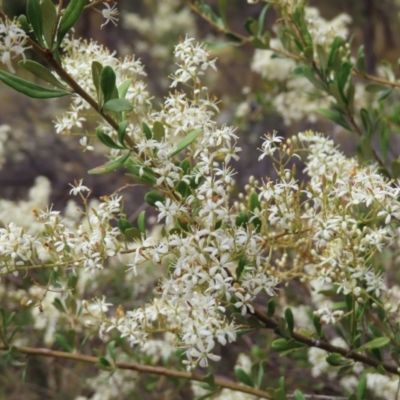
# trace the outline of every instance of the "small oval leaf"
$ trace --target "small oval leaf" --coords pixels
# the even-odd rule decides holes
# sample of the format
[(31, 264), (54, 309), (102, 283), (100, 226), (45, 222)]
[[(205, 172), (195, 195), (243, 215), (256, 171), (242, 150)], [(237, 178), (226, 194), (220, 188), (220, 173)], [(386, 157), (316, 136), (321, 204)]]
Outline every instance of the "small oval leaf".
[(121, 145), (125, 146), (124, 141), (125, 137), (126, 129), (128, 125), (128, 121), (126, 120), (125, 120), (121, 122), (118, 127), (118, 139)]
[(27, 15), (37, 40), (44, 47), (43, 34), (42, 12), (39, 0), (27, 0)]
[(103, 109), (108, 112), (110, 112), (117, 113), (126, 111), (130, 111), (134, 110), (132, 105), (129, 101), (125, 99), (116, 98), (108, 101), (104, 104)]
[(86, 3), (86, 0), (71, 0), (65, 10), (61, 18), (57, 34), (57, 49), (65, 36), (68, 32), (75, 24), (83, 11), (84, 7)]
[(43, 33), (44, 37), (47, 47), (51, 49), (53, 44), (53, 34), (55, 26), (57, 19), (57, 12), (56, 8), (54, 4), (51, 0), (42, 0), (41, 5), (40, 3), (43, 19)]
[(385, 346), (390, 343), (390, 339), (387, 337), (378, 337), (380, 338), (376, 338), (371, 341), (367, 343), (366, 343), (356, 350), (358, 351), (369, 350), (373, 349), (377, 349)]
[(156, 207), (156, 204), (154, 203), (159, 202), (164, 203), (165, 201), (165, 197), (159, 193), (155, 192), (148, 192), (145, 196), (144, 200), (145, 198), (146, 203), (154, 207)]
[(141, 126), (142, 128), (143, 133), (144, 133), (147, 140), (151, 140), (153, 135), (150, 128), (149, 127), (146, 123), (142, 122)]
[(197, 139), (198, 136), (202, 133), (202, 129), (197, 129), (192, 131), (177, 144), (176, 149), (169, 154), (169, 157), (172, 157), (178, 154), (186, 148)]
[(162, 123), (158, 121), (155, 121), (153, 125), (153, 127), (154, 139), (159, 142), (165, 137), (165, 129)]
[(119, 145), (113, 141), (111, 137), (104, 133), (100, 127), (96, 128), (96, 134), (99, 140), (105, 145), (110, 148), (122, 150), (126, 148), (124, 147)]
[(115, 160), (109, 162), (105, 164), (88, 171), (89, 174), (97, 175), (104, 174), (111, 172), (115, 170), (120, 167), (126, 162), (130, 155), (129, 151), (127, 154), (120, 157)]
[(19, 61), (18, 65), (22, 67), (41, 79), (61, 89), (65, 89), (65, 87), (47, 68), (40, 64), (34, 61), (30, 60), (23, 60)]
[(118, 95), (120, 99), (125, 99), (125, 97), (131, 83), (132, 83), (132, 79), (129, 79), (125, 81), (118, 87)]
[(99, 104), (100, 102), (101, 93), (100, 82), (100, 76), (103, 68), (102, 64), (97, 61), (93, 61), (91, 65), (91, 68), (93, 83), (96, 89), (98, 100)]
[(141, 233), (144, 234), (145, 234), (146, 229), (145, 226), (145, 210), (143, 210), (139, 215), (137, 223), (138, 223), (138, 227)]
[(100, 85), (103, 95), (104, 99), (104, 103), (106, 103), (113, 98), (113, 94), (116, 89), (116, 76), (114, 71), (111, 66), (107, 66), (102, 69), (100, 76)]

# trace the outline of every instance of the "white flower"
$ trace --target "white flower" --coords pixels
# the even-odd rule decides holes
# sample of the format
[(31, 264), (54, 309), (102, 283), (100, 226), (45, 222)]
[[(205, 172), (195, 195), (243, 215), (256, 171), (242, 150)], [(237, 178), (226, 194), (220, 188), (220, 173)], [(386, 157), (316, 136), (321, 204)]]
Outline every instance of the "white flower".
[(324, 306), (318, 310), (313, 313), (321, 318), (320, 319), (321, 323), (327, 324), (331, 324), (335, 323), (337, 318), (339, 318), (343, 316), (344, 312), (341, 310), (332, 311), (328, 306)]
[(90, 189), (82, 184), (83, 183), (83, 179), (82, 179), (78, 182), (80, 183), (75, 182), (75, 186), (71, 184), (69, 185), (73, 188), (70, 190), (70, 194), (76, 195), (82, 192), (86, 191), (90, 191)]
[(251, 295), (247, 293), (244, 295), (240, 292), (239, 291), (235, 293), (235, 297), (236, 297), (240, 300), (233, 305), (237, 308), (241, 308), (241, 313), (244, 317), (246, 314), (248, 310), (252, 313), (254, 312), (254, 308), (250, 302), (252, 299)]
[(93, 151), (94, 149), (94, 147), (88, 144), (88, 140), (86, 136), (85, 136), (81, 138), (79, 142), (82, 147), (83, 147), (83, 151)]
[(272, 134), (269, 133), (264, 136), (264, 142), (263, 142), (261, 150), (263, 154), (259, 157), (259, 160), (262, 160), (266, 155), (271, 156), (272, 156), (277, 149), (277, 146), (282, 142), (283, 138), (284, 137), (278, 136), (277, 137), (277, 132), (275, 131), (274, 130)]
[(110, 21), (116, 26), (118, 21), (118, 17), (117, 17), (119, 14), (117, 8), (115, 4), (111, 6), (107, 3), (103, 3), (106, 8), (102, 10), (102, 14), (103, 16), (106, 20), (101, 26), (101, 28), (109, 23)]
[(27, 37), (26, 33), (20, 28), (17, 22), (8, 20), (7, 19), (4, 21), (0, 21), (0, 46), (1, 62), (6, 65), (10, 72), (15, 73), (15, 71), (11, 64), (11, 60), (13, 56), (17, 56), (21, 55), (25, 60), (24, 52), (27, 48), (23, 47), (26, 41)]
[(191, 358), (196, 358), (196, 362), (197, 364), (198, 362), (201, 367), (207, 367), (208, 365), (208, 359), (210, 359), (214, 361), (219, 361), (221, 358), (221, 356), (216, 355), (210, 352), (216, 344), (212, 341), (207, 342), (205, 347), (204, 342), (199, 340), (197, 343), (197, 348), (193, 348), (188, 351), (187, 354), (189, 354)]

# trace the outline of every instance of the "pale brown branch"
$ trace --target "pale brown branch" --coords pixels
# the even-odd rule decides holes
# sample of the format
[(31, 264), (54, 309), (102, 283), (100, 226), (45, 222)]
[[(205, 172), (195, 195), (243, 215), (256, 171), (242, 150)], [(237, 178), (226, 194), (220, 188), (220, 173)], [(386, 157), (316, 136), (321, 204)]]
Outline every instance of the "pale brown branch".
[[(141, 373), (150, 374), (194, 381), (202, 382), (206, 382), (207, 380), (205, 375), (191, 373), (182, 371), (178, 371), (158, 366), (142, 365), (137, 363), (117, 362), (113, 365), (119, 369), (132, 370)], [(52, 358), (72, 360), (79, 362), (83, 362), (91, 364), (97, 364), (99, 360), (95, 357), (86, 355), (79, 353), (71, 353), (52, 350), (45, 348), (36, 348), (24, 346), (15, 346), (13, 348), (23, 354), (34, 356), (50, 357)], [(227, 381), (220, 379), (215, 379), (215, 385), (219, 387), (250, 394), (262, 398), (271, 400), (273, 399), (270, 394), (262, 390), (232, 382)], [(10, 350), (4, 345), (0, 345), (0, 351), (4, 352)]]
[[(397, 366), (388, 364), (361, 354), (355, 351), (346, 349), (342, 347), (335, 346), (326, 341), (306, 336), (298, 333), (294, 331), (292, 335), (293, 339), (310, 347), (314, 347), (322, 349), (330, 353), (337, 353), (348, 359), (374, 367), (382, 366), (386, 371), (396, 375), (400, 375), (400, 370)], [(256, 318), (264, 324), (267, 329), (274, 329), (278, 328), (278, 323), (273, 319), (268, 317), (256, 307), (254, 307), (254, 313), (252, 313)]]

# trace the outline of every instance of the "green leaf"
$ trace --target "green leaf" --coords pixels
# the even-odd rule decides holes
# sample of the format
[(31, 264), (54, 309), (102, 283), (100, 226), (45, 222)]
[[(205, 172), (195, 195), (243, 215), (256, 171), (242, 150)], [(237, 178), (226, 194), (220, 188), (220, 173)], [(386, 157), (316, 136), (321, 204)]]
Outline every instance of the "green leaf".
[(162, 123), (158, 121), (155, 121), (153, 125), (153, 134), (155, 135), (152, 135), (156, 141), (160, 142), (165, 136), (165, 129)]
[(378, 101), (382, 101), (386, 99), (386, 98), (390, 96), (390, 95), (393, 91), (393, 88), (388, 88), (390, 89), (387, 89), (381, 92), (378, 97)]
[(360, 378), (357, 388), (357, 400), (364, 400), (365, 398), (366, 390), (367, 386), (367, 382), (366, 373), (363, 373)]
[(99, 369), (107, 371), (111, 371), (113, 369), (111, 364), (105, 357), (101, 356), (98, 358), (98, 362), (96, 365)]
[(396, 160), (391, 162), (392, 175), (394, 179), (396, 179), (400, 177), (400, 161), (398, 160)]
[(196, 140), (198, 136), (202, 133), (202, 129), (197, 129), (192, 131), (179, 142), (176, 147), (169, 155), (169, 157), (173, 157), (178, 154), (186, 148)]
[(267, 304), (267, 315), (269, 318), (273, 317), (273, 316), (275, 312), (275, 301), (272, 299), (270, 299)]
[(42, 13), (43, 21), (42, 19), (43, 25), (43, 34), (48, 48), (51, 49), (53, 44), (53, 34), (55, 26), (57, 19), (57, 11), (52, 1), (50, 0), (42, 0), (41, 5), (40, 3)]
[(321, 109), (317, 109), (317, 112), (322, 115), (328, 118), (339, 125), (350, 131), (354, 130), (353, 129), (351, 125), (347, 122), (341, 114), (338, 114), (328, 109), (319, 108)]
[(118, 221), (118, 228), (119, 228), (121, 232), (125, 234), (125, 231), (134, 227), (128, 220), (124, 218), (120, 218)]
[(133, 159), (129, 159), (125, 166), (133, 175), (132, 176), (136, 179), (144, 182), (149, 185), (153, 186), (156, 182), (156, 177), (153, 171), (148, 167), (143, 166), (142, 164), (137, 161)]
[(78, 282), (78, 276), (73, 274), (71, 274), (68, 276), (67, 283), (68, 287), (74, 289), (75, 289)]
[(226, 46), (230, 46), (242, 43), (242, 38), (234, 33), (230, 32), (226, 32), (225, 35), (231, 41), (225, 42), (216, 42), (210, 46), (207, 43), (207, 48), (209, 48), (214, 50), (218, 50), (228, 47)]
[(330, 355), (326, 357), (326, 361), (329, 365), (336, 366), (340, 366), (349, 364), (351, 361), (345, 359), (341, 354), (337, 353), (331, 353)]
[(284, 397), (281, 396), (276, 399), (278, 400), (286, 400), (287, 398), (286, 393), (287, 395), (287, 390), (286, 386), (285, 377), (283, 377), (283, 376), (279, 378), (279, 388), (281, 392), (284, 396)]
[(228, 26), (227, 21), (227, 14), (228, 0), (219, 0), (218, 4), (219, 6), (219, 11), (221, 18), (223, 22), (224, 27), (226, 27)]
[[(338, 76), (338, 86), (341, 93), (344, 98), (344, 89), (352, 70), (352, 64), (348, 62), (343, 62), (345, 63), (341, 64)], [(345, 98), (342, 99), (345, 100)]]
[(262, 36), (264, 28), (265, 18), (267, 12), (271, 4), (266, 4), (263, 8), (259, 16), (258, 21), (258, 36)]
[(267, 361), (262, 361), (260, 362), (259, 363), (257, 377), (257, 387), (260, 389), (263, 383), (264, 375), (264, 368), (263, 363)]
[(245, 257), (241, 257), (238, 262), (238, 265), (236, 269), (236, 279), (239, 280), (243, 272), (244, 268), (246, 264), (246, 259)]
[(251, 387), (254, 387), (254, 384), (251, 378), (250, 377), (243, 369), (239, 368), (235, 368), (235, 373), (239, 381), (244, 384)]
[(43, 25), (42, 12), (39, 0), (27, 0), (27, 15), (37, 40), (44, 48), (45, 45), (43, 38)]
[(240, 211), (237, 216), (235, 220), (235, 225), (238, 227), (242, 226), (245, 227), (247, 226), (249, 219), (247, 213)]
[(41, 79), (61, 89), (65, 89), (65, 87), (47, 68), (40, 64), (34, 61), (30, 60), (22, 60), (18, 62), (18, 65), (22, 67)]
[(290, 307), (285, 310), (285, 317), (288, 328), (290, 333), (293, 334), (294, 326), (294, 320), (293, 313)]
[(367, 74), (367, 73), (365, 65), (364, 45), (360, 46), (358, 50), (356, 64), (359, 71), (363, 74)]
[(358, 352), (366, 350), (378, 349), (383, 347), (390, 343), (390, 339), (387, 337), (378, 337), (380, 338), (376, 338), (358, 348), (357, 351)]
[(254, 18), (250, 17), (248, 18), (247, 18), (244, 24), (244, 26), (247, 32), (252, 36), (256, 37), (258, 33), (258, 23)]
[(59, 298), (55, 298), (52, 304), (57, 310), (63, 313), (67, 313), (67, 310), (64, 304)]
[(386, 161), (389, 147), (389, 130), (387, 125), (382, 125), (379, 136), (379, 140), (380, 150), (383, 163), (384, 162)]
[(257, 37), (251, 37), (250, 42), (253, 47), (257, 49), (268, 49), (270, 48), (269, 43), (270, 42), (266, 43), (264, 41)]
[(146, 230), (145, 223), (145, 215), (146, 213), (144, 209), (139, 215), (137, 223), (139, 229), (142, 234), (145, 234)]
[(129, 88), (130, 84), (132, 83), (132, 79), (129, 79), (125, 81), (118, 87), (118, 97), (121, 99), (125, 99), (125, 97)]
[(199, 8), (202, 14), (206, 15), (207, 16), (216, 24), (220, 27), (224, 27), (224, 25), (222, 19), (216, 15), (212, 8), (208, 5), (201, 1), (199, 4)]
[(116, 360), (116, 354), (115, 352), (116, 342), (117, 341), (113, 340), (108, 343), (107, 348), (111, 358), (115, 363)]
[(158, 202), (164, 203), (165, 201), (165, 197), (159, 193), (151, 191), (146, 194), (144, 200), (145, 198), (146, 203), (154, 207), (157, 207), (155, 203)]
[(127, 111), (132, 111), (133, 107), (129, 100), (119, 98), (115, 98), (106, 102), (103, 107), (104, 111), (116, 113)]
[(22, 29), (27, 33), (29, 33), (31, 29), (31, 27), (28, 21), (26, 16), (23, 14), (21, 14), (18, 18), (18, 22), (19, 22)]
[(153, 135), (150, 128), (149, 127), (146, 123), (142, 122), (141, 126), (142, 128), (143, 133), (144, 133), (147, 140), (151, 140)]
[(103, 132), (101, 128), (99, 127), (97, 128), (96, 129), (96, 135), (99, 140), (105, 145), (110, 148), (122, 150), (126, 148), (123, 146), (121, 146), (114, 142), (112, 138)]
[(214, 375), (210, 373), (203, 377), (203, 382), (207, 383), (210, 387), (210, 388), (214, 388), (216, 387)]
[(315, 71), (311, 66), (307, 65), (303, 65), (301, 69), (301, 73), (318, 89), (323, 91), (327, 91), (327, 87), (326, 83), (320, 80)]
[(361, 120), (364, 128), (368, 136), (371, 136), (371, 120), (368, 112), (365, 108), (361, 108), (360, 113)]
[(120, 123), (119, 122), (118, 131), (118, 139), (119, 143), (123, 146), (125, 146), (124, 141), (126, 130), (126, 129), (128, 125), (128, 121), (126, 120), (125, 120)]
[(124, 234), (127, 238), (132, 240), (137, 239), (141, 239), (141, 233), (138, 228), (132, 227), (134, 228), (130, 228), (125, 231)]
[(98, 175), (105, 174), (113, 171), (117, 169), (123, 165), (127, 161), (130, 156), (130, 152), (128, 152), (128, 153), (112, 161), (107, 162), (107, 163), (88, 171), (89, 174)]
[(385, 369), (382, 364), (380, 364), (376, 367), (376, 371), (382, 375), (386, 375), (387, 373)]
[(102, 64), (96, 61), (92, 61), (91, 67), (93, 83), (96, 89), (99, 104), (101, 101), (101, 95), (100, 80), (100, 76), (103, 69), (103, 68)]
[(338, 69), (336, 64), (341, 62), (341, 57), (339, 54), (339, 48), (343, 45), (343, 41), (340, 37), (336, 36), (333, 41), (331, 45), (328, 57), (327, 65), (327, 69), (332, 70)]
[(73, 347), (69, 344), (66, 338), (62, 335), (58, 333), (56, 333), (55, 336), (55, 342), (66, 351), (71, 352), (73, 351)]
[(313, 324), (316, 330), (318, 337), (321, 337), (322, 333), (322, 326), (320, 322), (320, 318), (316, 315), (313, 315)]
[(28, 367), (28, 363), (29, 359), (25, 364), (23, 371), (21, 375), (21, 380), (23, 385), (24, 385), (26, 381), (26, 376)]
[(294, 400), (306, 400), (306, 399), (302, 393), (302, 392), (296, 389), (293, 394), (293, 396)]
[(58, 48), (62, 41), (65, 36), (68, 32), (75, 24), (79, 18), (83, 11), (84, 7), (86, 3), (86, 0), (71, 0), (65, 10), (61, 18), (59, 26), (57, 33), (57, 42), (56, 47)]
[(16, 315), (16, 312), (11, 312), (6, 319), (4, 323), (7, 328), (9, 326)]
[(274, 400), (288, 400), (288, 398), (284, 391), (281, 389), (276, 389), (274, 392)]
[(277, 339), (272, 342), (271, 346), (274, 350), (281, 351), (287, 350), (298, 349), (305, 347), (305, 345), (296, 341), (292, 339), (288, 340), (289, 339), (279, 338), (281, 339)]
[(138, 228), (132, 227), (134, 228), (130, 228), (125, 231), (124, 234), (125, 235), (127, 239), (133, 240), (138, 239), (140, 240), (142, 237), (142, 235)]
[(261, 204), (258, 198), (258, 195), (255, 191), (251, 193), (249, 201), (249, 206), (252, 213), (257, 209), (260, 211), (261, 209)]
[(385, 85), (373, 83), (369, 83), (371, 84), (367, 84), (364, 89), (365, 91), (375, 93), (386, 90), (388, 87)]
[(4, 83), (12, 88), (17, 91), (24, 94), (29, 97), (41, 99), (46, 99), (65, 96), (71, 94), (71, 92), (63, 90), (56, 90), (41, 86), (25, 80), (0, 70), (0, 80)]
[(366, 160), (370, 160), (374, 158), (373, 150), (371, 141), (371, 137), (366, 136), (368, 135), (363, 135), (361, 138), (361, 142), (359, 148), (359, 149), (361, 152), (362, 157)]
[(100, 76), (100, 87), (103, 95), (104, 103), (106, 103), (113, 98), (115, 98), (118, 96), (114, 95), (117, 93), (116, 82), (116, 75), (113, 69), (109, 66), (105, 66), (102, 70)]

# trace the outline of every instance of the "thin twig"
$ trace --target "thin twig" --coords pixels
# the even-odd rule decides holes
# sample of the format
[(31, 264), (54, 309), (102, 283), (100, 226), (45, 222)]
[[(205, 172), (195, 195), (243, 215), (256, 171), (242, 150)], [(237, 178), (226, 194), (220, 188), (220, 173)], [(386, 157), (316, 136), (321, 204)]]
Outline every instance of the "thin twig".
[[(120, 369), (131, 370), (143, 373), (176, 378), (194, 381), (203, 382), (203, 383), (207, 381), (206, 375), (197, 374), (188, 372), (174, 370), (156, 366), (143, 365), (136, 363), (116, 362), (113, 367)], [(100, 360), (96, 357), (90, 356), (79, 353), (71, 353), (52, 350), (45, 348), (36, 348), (24, 346), (15, 346), (13, 348), (23, 354), (37, 356), (49, 357), (59, 359), (66, 359), (93, 364), (97, 364)], [(273, 400), (272, 396), (265, 391), (236, 383), (214, 378), (215, 385), (224, 388), (253, 395), (263, 399)], [(4, 345), (0, 345), (0, 351), (8, 351), (9, 349)]]
[[(396, 375), (400, 375), (400, 370), (397, 366), (388, 364), (369, 357), (352, 350), (349, 350), (342, 347), (335, 346), (323, 340), (317, 339), (300, 334), (294, 331), (291, 336), (298, 342), (306, 345), (309, 347), (314, 347), (322, 349), (330, 353), (337, 353), (346, 358), (369, 365), (376, 368), (381, 365), (386, 371)], [(278, 328), (278, 323), (273, 319), (268, 317), (256, 307), (254, 307), (254, 313), (252, 313), (256, 318), (264, 324), (267, 329), (274, 329)]]

